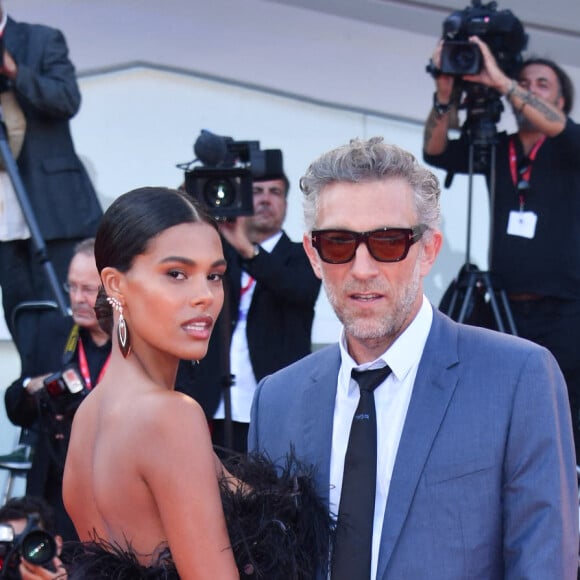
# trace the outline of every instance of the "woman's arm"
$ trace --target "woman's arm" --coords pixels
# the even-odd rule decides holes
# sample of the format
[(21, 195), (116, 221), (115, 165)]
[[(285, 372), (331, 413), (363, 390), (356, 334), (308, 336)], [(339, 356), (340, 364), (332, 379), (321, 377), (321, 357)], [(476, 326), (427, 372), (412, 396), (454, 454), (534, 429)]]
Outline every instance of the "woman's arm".
[(239, 578), (231, 548), (221, 502), (215, 460), (206, 419), (201, 407), (191, 399), (172, 392), (158, 412), (159, 434), (148, 448), (147, 454), (151, 461), (143, 467), (143, 474), (157, 505), (169, 546), (180, 577), (184, 580), (221, 578), (225, 580)]

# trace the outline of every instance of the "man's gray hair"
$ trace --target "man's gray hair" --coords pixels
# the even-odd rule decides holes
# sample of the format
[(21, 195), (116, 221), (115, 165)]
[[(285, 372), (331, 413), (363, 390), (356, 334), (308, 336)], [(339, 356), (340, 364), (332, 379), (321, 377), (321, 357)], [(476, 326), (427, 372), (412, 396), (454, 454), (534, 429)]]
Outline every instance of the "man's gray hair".
[(75, 247), (74, 246), (73, 256), (76, 256), (78, 254), (84, 254), (89, 256), (94, 257), (95, 238), (87, 238), (77, 243)]
[[(315, 228), (320, 193), (325, 187), (334, 183), (346, 182), (355, 183), (378, 181), (393, 178), (402, 178), (408, 182), (414, 193), (414, 202), (418, 220), (431, 228), (438, 228), (440, 216), (440, 189), (437, 177), (425, 167), (419, 164), (412, 154), (394, 145), (384, 143), (383, 137), (374, 137), (368, 140), (352, 139), (350, 143), (327, 152), (311, 163), (306, 173), (300, 180), (300, 187), (304, 195), (303, 202), (304, 216), (307, 232)], [(356, 198), (351, 202), (356, 205)]]

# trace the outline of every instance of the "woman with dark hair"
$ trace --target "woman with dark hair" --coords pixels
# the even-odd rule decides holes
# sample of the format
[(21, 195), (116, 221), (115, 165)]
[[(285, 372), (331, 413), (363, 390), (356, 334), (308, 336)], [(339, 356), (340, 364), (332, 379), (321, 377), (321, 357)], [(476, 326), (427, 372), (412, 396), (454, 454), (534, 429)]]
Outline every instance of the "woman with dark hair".
[(238, 465), (245, 484), (225, 470), (213, 452), (208, 426), (202, 408), (192, 399), (173, 389), (179, 359), (200, 360), (206, 353), (210, 336), (224, 299), (222, 280), (226, 267), (216, 223), (192, 199), (177, 191), (161, 188), (142, 188), (120, 196), (106, 211), (96, 236), (95, 257), (103, 285), (97, 303), (102, 315), (107, 315), (107, 302), (113, 309), (115, 342), (109, 366), (100, 384), (82, 403), (75, 416), (65, 470), (63, 489), (65, 504), (84, 546), (70, 572), (71, 578), (95, 578), (114, 569), (114, 578), (235, 578), (242, 577), (309, 578), (328, 556), (329, 517), (311, 490), (307, 477), (299, 476), (291, 465), (280, 478), (275, 467), (264, 459)]

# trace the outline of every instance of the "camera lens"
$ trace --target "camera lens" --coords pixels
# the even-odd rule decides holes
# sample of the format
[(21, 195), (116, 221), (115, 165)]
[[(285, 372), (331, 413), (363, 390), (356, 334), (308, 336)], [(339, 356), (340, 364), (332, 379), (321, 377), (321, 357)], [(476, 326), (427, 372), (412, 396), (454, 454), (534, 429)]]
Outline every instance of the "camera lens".
[(482, 57), (479, 48), (476, 44), (466, 41), (448, 41), (443, 44), (441, 55), (441, 71), (445, 74), (457, 75), (476, 74), (480, 72), (482, 64)]
[(197, 168), (185, 173), (185, 186), (186, 192), (202, 205), (215, 218), (231, 218), (253, 214), (253, 201), (252, 172), (246, 168), (237, 167), (233, 168)]
[(24, 558), (31, 563), (37, 565), (44, 565), (53, 559), (56, 555), (56, 543), (53, 537), (49, 534), (41, 530), (34, 530), (29, 533), (22, 539), (21, 548), (21, 553)]
[(472, 70), (472, 68), (477, 61), (477, 53), (473, 50), (468, 47), (462, 47), (451, 53), (450, 59), (453, 63), (455, 70), (460, 71), (467, 71)]
[(206, 204), (212, 208), (222, 208), (231, 206), (236, 201), (236, 189), (234, 184), (230, 180), (224, 179), (211, 179), (205, 185), (203, 195)]

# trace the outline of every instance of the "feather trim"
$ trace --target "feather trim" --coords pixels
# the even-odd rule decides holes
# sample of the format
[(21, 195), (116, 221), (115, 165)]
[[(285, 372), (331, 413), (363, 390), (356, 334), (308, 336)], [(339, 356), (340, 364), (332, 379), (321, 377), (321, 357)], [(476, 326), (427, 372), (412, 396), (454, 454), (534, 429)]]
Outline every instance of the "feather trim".
[[(221, 497), (234, 557), (242, 580), (311, 580), (319, 570), (326, 575), (335, 525), (324, 504), (315, 491), (313, 469), (301, 464), (291, 452), (283, 466), (277, 466), (263, 455), (237, 456), (228, 460), (227, 469), (237, 479), (243, 481), (244, 485), (235, 485), (225, 477), (220, 482)], [(94, 580), (106, 578), (110, 580), (178, 580), (179, 576), (168, 548), (160, 547), (159, 555), (149, 567), (140, 564), (131, 546), (124, 548), (95, 537), (94, 541), (78, 544), (69, 569), (69, 580)]]

